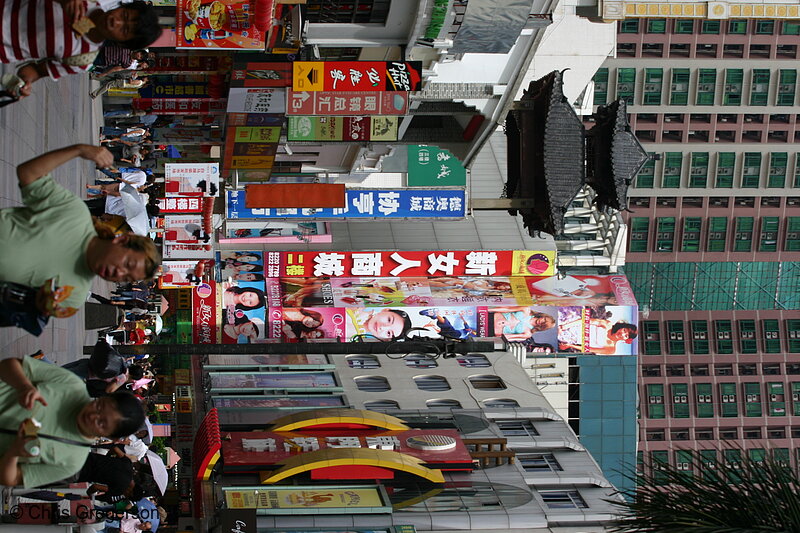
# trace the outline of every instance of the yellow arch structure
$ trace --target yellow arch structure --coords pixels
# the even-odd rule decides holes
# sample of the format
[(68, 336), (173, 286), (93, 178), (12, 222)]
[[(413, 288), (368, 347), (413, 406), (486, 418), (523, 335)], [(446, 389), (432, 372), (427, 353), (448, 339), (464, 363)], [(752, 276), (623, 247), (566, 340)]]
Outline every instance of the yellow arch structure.
[(301, 473), (319, 468), (354, 465), (380, 467), (409, 473), (435, 483), (444, 483), (444, 477), (440, 470), (427, 468), (421, 460), (410, 455), (389, 450), (346, 448), (328, 448), (296, 455), (285, 460), (277, 471), (261, 473), (261, 484), (272, 484)]
[(298, 412), (273, 420), (269, 431), (277, 432), (296, 431), (310, 426), (339, 423), (360, 424), (391, 430), (401, 431), (411, 429), (400, 419), (390, 415), (370, 411), (345, 408), (335, 408), (333, 409), (322, 409)]

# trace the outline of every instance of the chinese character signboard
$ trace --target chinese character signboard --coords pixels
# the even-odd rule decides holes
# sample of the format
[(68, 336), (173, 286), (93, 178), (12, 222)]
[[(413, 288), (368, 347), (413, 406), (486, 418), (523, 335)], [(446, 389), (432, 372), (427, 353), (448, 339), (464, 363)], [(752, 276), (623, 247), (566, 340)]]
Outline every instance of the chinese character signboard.
[(288, 87), (292, 85), (292, 64), (288, 62), (250, 62), (246, 64), (235, 64), (231, 73), (231, 87)]
[(335, 92), (302, 92), (288, 91), (287, 115), (318, 115), (323, 116), (338, 115), (342, 116), (353, 115), (365, 116), (376, 115), (406, 115), (408, 108), (408, 92), (355, 91)]
[(219, 196), (219, 163), (172, 163), (165, 165), (165, 191), (167, 197), (182, 196), (188, 197), (193, 196)]
[(201, 213), (203, 206), (202, 197), (171, 197), (169, 198), (159, 198), (159, 204), (160, 214), (173, 214), (196, 213)]
[(466, 186), (466, 170), (458, 159), (447, 150), (435, 146), (415, 145), (408, 145), (408, 186), (418, 187), (445, 186)]
[(224, 164), (226, 170), (237, 169), (248, 169), (248, 172), (239, 172), (238, 177), (239, 182), (251, 182), (264, 181), (269, 178), (277, 149), (277, 143), (280, 138), (281, 126), (236, 126), (227, 128)]
[(137, 90), (140, 97), (145, 98), (209, 98), (208, 89), (208, 84), (204, 82), (179, 82), (163, 79), (163, 77), (153, 76), (150, 79), (151, 83)]
[(213, 236), (206, 231), (202, 215), (168, 215), (164, 217), (165, 222), (163, 238), (165, 244), (185, 244), (208, 245)]
[(268, 114), (277, 114), (284, 113), (286, 109), (286, 89), (282, 88), (240, 88), (232, 87), (229, 92), (227, 111), (230, 112)]
[(131, 105), (134, 109), (143, 110), (157, 114), (193, 114), (191, 115), (221, 113), (225, 112), (227, 99), (201, 98), (134, 98)]
[(176, 0), (176, 48), (197, 49), (247, 49), (264, 50), (266, 34), (269, 30), (269, 26), (263, 27), (256, 23), (255, 11), (257, 2), (253, 0), (248, 1), (232, 0)]
[(226, 507), (230, 509), (258, 509), (265, 514), (298, 514), (301, 509), (305, 512), (323, 512), (327, 514), (337, 514), (390, 513), (392, 506), (379, 486), (354, 486), (344, 488), (340, 486), (314, 486), (308, 487), (300, 486), (286, 487), (268, 486), (259, 486), (252, 489), (234, 488), (224, 487)]
[(408, 62), (354, 61), (338, 61), (310, 62), (296, 61), (293, 65), (293, 82), (292, 87), (294, 91), (403, 91), (407, 92), (420, 90), (422, 77), (422, 63), (417, 61)]
[(463, 250), (443, 252), (430, 251), (330, 252), (281, 252), (280, 275), (306, 277), (330, 276), (334, 277), (373, 276), (385, 277), (390, 276), (416, 277), (439, 276), (549, 276), (554, 273), (555, 251), (511, 251)]
[(359, 117), (305, 116), (290, 116), (288, 120), (287, 140), (292, 141), (397, 141), (399, 118), (395, 116), (363, 116)]
[(292, 218), (304, 219), (321, 218), (341, 219), (356, 218), (398, 219), (407, 218), (463, 218), (466, 212), (465, 205), (465, 191), (452, 189), (410, 190), (401, 189), (391, 190), (347, 189), (346, 194), (346, 203), (344, 208), (286, 208), (246, 208), (245, 203), (245, 191), (237, 190), (227, 191), (227, 219), (250, 218), (264, 219), (269, 218), (279, 219)]
[(192, 290), (192, 344), (217, 344), (219, 340), (217, 318), (217, 309), (218, 305), (217, 298), (216, 285), (214, 281), (207, 283), (201, 283)]
[(162, 262), (162, 273), (158, 279), (160, 289), (191, 287), (200, 281), (198, 271), (202, 272), (203, 267), (198, 260), (186, 260), (180, 261), (166, 260)]

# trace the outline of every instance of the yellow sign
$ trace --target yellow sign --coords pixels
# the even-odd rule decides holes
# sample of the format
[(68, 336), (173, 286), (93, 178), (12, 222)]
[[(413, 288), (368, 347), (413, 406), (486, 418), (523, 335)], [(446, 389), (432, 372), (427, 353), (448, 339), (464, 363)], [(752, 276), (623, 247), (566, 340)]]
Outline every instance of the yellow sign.
[(293, 63), (293, 91), (324, 91), (324, 62), (296, 62)]
[(275, 487), (254, 489), (232, 490), (225, 490), (226, 507), (230, 509), (269, 509), (277, 512), (304, 509), (320, 509), (359, 512), (353, 510), (377, 509), (384, 507), (384, 502), (378, 489), (373, 487), (362, 488), (347, 488), (325, 487), (312, 488), (289, 487)]
[(512, 259), (511, 276), (550, 276), (555, 275), (556, 251), (514, 251), (512, 255)]

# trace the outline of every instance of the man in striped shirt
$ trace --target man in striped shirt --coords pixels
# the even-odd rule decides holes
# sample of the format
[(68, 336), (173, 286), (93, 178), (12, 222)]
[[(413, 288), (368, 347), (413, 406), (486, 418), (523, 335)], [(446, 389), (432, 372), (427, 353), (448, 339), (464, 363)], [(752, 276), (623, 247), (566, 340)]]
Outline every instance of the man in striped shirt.
[(2, 17), (0, 24), (0, 63), (10, 63), (32, 59), (38, 61), (26, 64), (18, 69), (17, 74), (26, 85), (20, 90), (21, 96), (29, 96), (32, 82), (44, 77), (59, 78), (64, 75), (85, 71), (91, 66), (93, 58), (79, 59), (75, 57), (97, 51), (105, 40), (115, 41), (128, 48), (135, 49), (147, 47), (159, 37), (161, 33), (156, 12), (153, 7), (141, 1), (135, 1), (107, 12), (94, 8), (85, 16), (87, 6), (80, 0), (0, 0), (0, 10)]

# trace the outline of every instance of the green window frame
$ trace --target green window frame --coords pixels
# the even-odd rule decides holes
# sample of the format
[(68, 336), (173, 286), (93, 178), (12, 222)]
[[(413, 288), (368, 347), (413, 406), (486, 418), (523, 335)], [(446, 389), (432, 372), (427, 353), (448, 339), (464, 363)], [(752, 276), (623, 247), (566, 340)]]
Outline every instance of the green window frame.
[(686, 68), (673, 68), (671, 71), (670, 105), (687, 105), (688, 103), (690, 73), (690, 69)]
[(594, 105), (604, 105), (607, 103), (608, 89), (609, 69), (602, 66), (597, 72), (593, 78), (594, 84)]
[(724, 462), (734, 467), (729, 471), (728, 476), (728, 481), (732, 483), (739, 483), (741, 480), (741, 476), (736, 473), (734, 469), (739, 468), (742, 461), (742, 453), (740, 449), (723, 449)]
[(690, 418), (690, 413), (688, 384), (681, 383), (670, 384), (672, 397), (672, 418)]
[(775, 20), (755, 20), (755, 34), (762, 35), (773, 35), (775, 28)]
[(616, 88), (617, 98), (624, 100), (628, 105), (633, 104), (635, 88), (636, 74), (636, 68), (617, 68), (617, 83)]
[(662, 34), (666, 33), (666, 19), (657, 19), (647, 19), (647, 33), (655, 33)]
[(702, 219), (701, 217), (686, 217), (683, 221), (683, 231), (681, 245), (681, 252), (699, 252), (701, 239)]
[(762, 155), (760, 152), (745, 152), (744, 157), (744, 162), (742, 170), (742, 188), (758, 188), (760, 183)]
[(675, 232), (675, 217), (657, 217), (656, 238), (656, 246), (654, 251), (659, 252), (672, 252), (674, 248)]
[(752, 74), (752, 79), (750, 99), (750, 106), (765, 106), (768, 104), (769, 88), (771, 73), (770, 69), (753, 69)]
[(750, 252), (752, 248), (753, 229), (754, 221), (754, 217), (735, 217), (735, 228), (734, 251), (739, 252)]
[(699, 454), (704, 474), (713, 478), (717, 463), (717, 450), (711, 449), (710, 450), (706, 449), (707, 450), (700, 450)]
[(784, 248), (785, 251), (800, 251), (800, 217), (792, 216), (786, 218), (787, 222), (786, 237), (785, 235)]
[(732, 320), (715, 320), (714, 323), (715, 337), (716, 341), (715, 346), (716, 352), (722, 354), (729, 354), (733, 353), (733, 335)]
[(785, 319), (786, 335), (788, 343), (788, 352), (793, 353), (800, 353), (800, 319)]
[(707, 241), (706, 250), (710, 252), (720, 252), (725, 251), (727, 236), (728, 219), (725, 217), (709, 217), (709, 221), (707, 233)]
[(773, 152), (770, 154), (769, 167), (769, 171), (767, 187), (774, 188), (783, 188), (785, 187), (788, 164), (788, 153), (784, 152)]
[(790, 387), (792, 398), (792, 412), (794, 416), (800, 416), (800, 382), (790, 382)]
[(644, 80), (642, 105), (661, 105), (661, 101), (663, 88), (663, 68), (645, 68), (644, 73), (645, 78)]
[(787, 448), (773, 448), (771, 449), (773, 460), (777, 462), (783, 466), (790, 467), (790, 450)]
[(792, 20), (783, 20), (781, 26), (781, 35), (800, 35), (800, 22), (796, 22)]
[(761, 217), (761, 229), (759, 239), (759, 251), (764, 252), (773, 252), (777, 251), (777, 247), (779, 231), (779, 217)]
[(690, 323), (692, 338), (692, 353), (700, 355), (709, 354), (709, 339), (708, 322), (705, 320), (692, 320)]
[(698, 81), (696, 101), (696, 105), (714, 105), (717, 73), (715, 68), (701, 68), (698, 72)]
[(630, 228), (631, 233), (630, 242), (630, 252), (648, 252), (648, 247), (649, 233), (650, 219), (647, 217), (632, 217)]
[(776, 319), (763, 319), (762, 322), (763, 339), (764, 347), (764, 352), (769, 353), (781, 353), (781, 345), (779, 321)]
[(713, 387), (711, 383), (699, 383), (695, 385), (696, 401), (695, 409), (698, 418), (713, 418), (714, 416)]
[(701, 34), (719, 34), (721, 29), (721, 25), (719, 20), (703, 20), (701, 24)]
[(786, 417), (786, 406), (784, 384), (780, 382), (767, 382), (766, 387), (769, 401), (768, 408), (768, 416), (775, 417)]
[(756, 463), (763, 463), (767, 455), (765, 449), (761, 448), (752, 448), (748, 450), (749, 458), (751, 462)]
[(666, 414), (664, 400), (664, 384), (646, 384), (647, 404), (647, 418), (652, 419), (662, 419), (666, 418)]
[(718, 385), (720, 397), (721, 413), (720, 413), (722, 417), (738, 417), (738, 400), (736, 390), (736, 383), (719, 383)]
[(800, 188), (800, 151), (795, 156), (795, 173), (794, 178), (793, 187)]
[(655, 180), (655, 160), (651, 157), (645, 164), (639, 172), (636, 178), (635, 188), (653, 188)]
[(737, 19), (733, 20), (729, 20), (727, 30), (727, 34), (746, 34), (747, 30), (747, 20), (743, 19)]
[(725, 84), (723, 96), (723, 106), (737, 106), (742, 104), (742, 91), (744, 75), (743, 69), (725, 69)]
[(641, 323), (643, 332), (644, 354), (647, 355), (660, 355), (662, 352), (660, 335), (660, 327), (658, 321), (650, 321), (646, 320)]
[(672, 355), (682, 355), (686, 353), (685, 343), (684, 324), (682, 320), (668, 320), (666, 323), (668, 343), (668, 353)]
[(795, 102), (796, 89), (797, 83), (797, 70), (793, 69), (779, 69), (779, 75), (778, 90), (777, 94), (776, 105), (781, 106), (793, 106)]
[(681, 179), (682, 163), (683, 156), (682, 152), (665, 152), (662, 180), (662, 188), (679, 188)]
[(694, 34), (694, 20), (690, 19), (674, 19), (673, 33), (678, 34)]
[(761, 385), (760, 383), (742, 383), (743, 393), (743, 397), (745, 401), (745, 417), (758, 417), (762, 416)]
[(669, 451), (663, 450), (658, 450), (650, 452), (651, 460), (651, 467), (653, 476), (653, 480), (656, 485), (665, 484), (668, 478), (665, 473), (665, 469), (669, 464)]
[(756, 338), (756, 325), (755, 320), (749, 319), (740, 319), (738, 323), (739, 343), (740, 353), (750, 354), (757, 353), (758, 349), (758, 346)]
[(693, 468), (693, 455), (692, 451), (688, 450), (678, 450), (674, 452), (675, 464), (675, 468), (680, 471), (684, 473), (684, 475), (691, 475)]
[(717, 167), (716, 188), (732, 188), (734, 179), (736, 156), (735, 152), (721, 152), (717, 154)]
[(619, 26), (619, 33), (639, 33), (640, 19), (636, 18), (631, 18), (620, 21)]
[(689, 188), (705, 188), (707, 185), (709, 162), (709, 152), (691, 152), (690, 167)]

